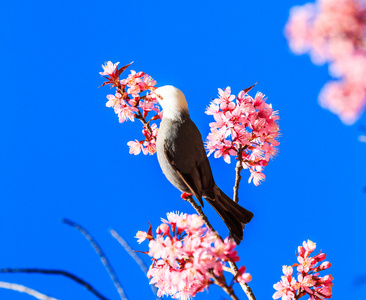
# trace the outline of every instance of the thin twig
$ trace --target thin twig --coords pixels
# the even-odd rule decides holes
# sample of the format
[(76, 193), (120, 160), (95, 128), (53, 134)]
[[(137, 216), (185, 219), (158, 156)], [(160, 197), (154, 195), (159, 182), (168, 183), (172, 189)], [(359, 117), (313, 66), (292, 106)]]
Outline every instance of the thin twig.
[(238, 196), (239, 188), (239, 184), (241, 179), (241, 175), (240, 175), (242, 168), (243, 170), (242, 161), (242, 155), (243, 149), (240, 145), (239, 147), (238, 154), (238, 159), (235, 170), (236, 170), (236, 175), (234, 189), (233, 201), (237, 203), (238, 203), (239, 199), (239, 194)]
[[(126, 251), (135, 261), (143, 272), (144, 272), (146, 276), (148, 272), (148, 269), (146, 265), (145, 264), (133, 250), (123, 238), (122, 236), (118, 234), (114, 229), (110, 230), (111, 235), (115, 238)], [(156, 297), (156, 299), (161, 299), (161, 298), (157, 296), (157, 289), (154, 284), (153, 286), (152, 283), (150, 286), (152, 290)]]
[(0, 273), (32, 273), (57, 275), (61, 275), (73, 280), (74, 281), (83, 286), (97, 297), (102, 300), (109, 300), (100, 293), (91, 285), (82, 279), (73, 274), (63, 270), (42, 269), (34, 268), (3, 268), (5, 269), (0, 269)]
[[(192, 196), (185, 198), (202, 218), (206, 226), (214, 232), (218, 238), (222, 241), (223, 241), (222, 237), (216, 232), (206, 216), (203, 212), (201, 208), (194, 200)], [(249, 300), (256, 300), (256, 299), (250, 287), (245, 283), (240, 283), (240, 285), (247, 296)], [(233, 262), (229, 262), (231, 268), (233, 272), (235, 275), (238, 271), (237, 265)]]
[(22, 285), (13, 283), (5, 282), (0, 281), (0, 288), (2, 288), (19, 292), (25, 293), (37, 299), (42, 300), (58, 300), (58, 299), (48, 296), (39, 292), (35, 290)]
[(92, 246), (99, 256), (105, 268), (109, 274), (116, 288), (119, 295), (122, 300), (127, 300), (126, 294), (125, 293), (120, 282), (119, 281), (115, 272), (106, 256), (96, 241), (83, 227), (73, 221), (66, 219), (61, 220), (66, 224), (79, 230), (89, 242), (91, 246)]
[(218, 285), (219, 286), (234, 300), (239, 300), (239, 299), (235, 294), (232, 288), (227, 285), (226, 282), (222, 282), (218, 280), (218, 278), (214, 275), (212, 271), (211, 272), (211, 279), (213, 279), (214, 284)]

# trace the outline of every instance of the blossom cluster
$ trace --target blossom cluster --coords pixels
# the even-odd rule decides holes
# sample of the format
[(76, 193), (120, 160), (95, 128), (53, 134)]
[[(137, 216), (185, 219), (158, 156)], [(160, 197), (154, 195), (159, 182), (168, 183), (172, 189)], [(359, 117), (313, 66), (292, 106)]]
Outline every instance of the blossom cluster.
[(249, 184), (253, 179), (254, 185), (259, 185), (260, 181), (264, 180), (265, 176), (262, 171), (269, 161), (277, 152), (276, 146), (280, 145), (276, 139), (279, 134), (279, 127), (277, 120), (279, 119), (278, 112), (273, 110), (271, 104), (265, 103), (266, 99), (262, 93), (258, 92), (254, 98), (248, 95), (249, 88), (240, 92), (237, 97), (231, 94), (231, 90), (228, 86), (225, 90), (219, 89), (219, 93), (218, 97), (212, 101), (206, 111), (206, 114), (213, 115), (215, 122), (210, 123), (211, 131), (207, 138), (206, 147), (210, 156), (213, 152), (215, 158), (222, 157), (228, 163), (232, 162), (230, 156), (236, 156), (242, 163), (242, 167), (249, 170), (251, 174), (249, 180)]
[(366, 75), (366, 0), (317, 0), (317, 2), (294, 7), (290, 10), (290, 17), (285, 29), (285, 33), (292, 51), (297, 54), (309, 53), (314, 63), (320, 64), (326, 62), (330, 64), (329, 69), (332, 76), (340, 79), (328, 82), (323, 88), (319, 96), (319, 101), (321, 105), (339, 116), (343, 123), (352, 124), (359, 118), (365, 107), (366, 101), (366, 83), (364, 79)]
[[(121, 74), (130, 64), (118, 69), (119, 62), (114, 64), (110, 61), (102, 65), (103, 71), (99, 73), (107, 79), (102, 86), (109, 85), (116, 88), (116, 93), (107, 95), (108, 102), (106, 104), (107, 107), (112, 107), (118, 116), (120, 124), (129, 120), (133, 122), (136, 118), (143, 122), (143, 128), (142, 133), (146, 139), (140, 141), (136, 140), (127, 143), (130, 148), (130, 154), (138, 155), (141, 151), (145, 154), (153, 154), (157, 151), (155, 146), (158, 129), (156, 123), (149, 123), (160, 118), (160, 111), (157, 99), (147, 91), (154, 89), (156, 82), (149, 75), (142, 72), (136, 72), (132, 70), (130, 74), (124, 79), (120, 79)], [(155, 115), (147, 122), (146, 117), (151, 111)]]
[[(298, 263), (291, 266), (283, 266), (283, 270), (284, 276), (281, 277), (281, 281), (277, 283), (273, 286), (276, 291), (273, 296), (273, 299), (277, 299), (282, 298), (282, 300), (296, 300), (305, 295), (309, 295), (311, 300), (320, 300), (326, 298), (331, 298), (332, 294), (333, 278), (331, 275), (326, 275), (322, 277), (319, 276), (319, 272), (327, 269), (331, 267), (331, 263), (325, 260), (327, 254), (320, 253), (312, 257), (309, 256), (316, 249), (316, 244), (309, 240), (307, 242), (303, 241), (303, 246), (299, 246), (298, 249), (297, 259)], [(293, 277), (293, 269), (296, 265), (298, 271), (297, 280)]]
[[(153, 260), (147, 275), (151, 279), (150, 284), (154, 284), (158, 289), (158, 296), (168, 295), (176, 299), (189, 299), (205, 289), (214, 283), (232, 289), (231, 285), (227, 286), (223, 272), (227, 261), (236, 262), (240, 260), (235, 249), (236, 244), (227, 238), (224, 242), (216, 236), (216, 234), (207, 229), (204, 225), (202, 218), (198, 215), (180, 214), (171, 212), (167, 214), (167, 219), (162, 219), (162, 224), (157, 228), (155, 237), (153, 237), (153, 233), (151, 225), (148, 232), (139, 231), (136, 235), (139, 243), (145, 240), (149, 240), (149, 249), (148, 254)], [(251, 279), (250, 273), (245, 273), (245, 267), (241, 267), (233, 279), (236, 282), (249, 282)]]

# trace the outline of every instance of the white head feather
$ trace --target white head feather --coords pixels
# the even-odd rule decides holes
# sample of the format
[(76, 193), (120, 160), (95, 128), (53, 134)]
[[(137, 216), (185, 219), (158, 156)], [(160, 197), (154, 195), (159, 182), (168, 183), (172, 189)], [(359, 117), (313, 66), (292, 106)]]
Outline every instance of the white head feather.
[(187, 102), (184, 95), (182, 91), (175, 87), (170, 85), (166, 85), (158, 88), (153, 92), (156, 95), (159, 102), (163, 109), (163, 117), (168, 118), (173, 120), (180, 119), (182, 115), (182, 112), (188, 114), (188, 107)]

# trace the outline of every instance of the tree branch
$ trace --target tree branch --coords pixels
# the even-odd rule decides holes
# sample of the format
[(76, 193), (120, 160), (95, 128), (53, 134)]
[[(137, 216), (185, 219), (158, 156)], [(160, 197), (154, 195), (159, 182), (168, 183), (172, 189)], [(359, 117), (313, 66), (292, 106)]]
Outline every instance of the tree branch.
[(58, 300), (58, 299), (48, 296), (37, 291), (22, 285), (13, 283), (4, 282), (0, 281), (0, 288), (16, 291), (28, 294), (28, 295), (32, 296), (37, 299), (42, 300)]
[(211, 277), (213, 280), (214, 284), (218, 285), (219, 286), (234, 300), (239, 300), (239, 299), (235, 294), (231, 286), (230, 288), (226, 283), (221, 281), (214, 275), (212, 271), (211, 272)]
[(102, 300), (109, 300), (100, 293), (91, 285), (82, 279), (73, 274), (66, 271), (60, 270), (45, 269), (31, 268), (3, 268), (5, 269), (0, 269), (0, 273), (32, 273), (57, 275), (61, 275), (66, 277), (74, 281), (83, 286), (92, 293), (98, 298)]
[[(128, 244), (123, 238), (122, 236), (118, 234), (114, 229), (110, 230), (111, 235), (115, 238), (126, 251), (135, 261), (143, 272), (144, 272), (146, 276), (148, 272), (148, 269), (146, 265), (144, 263), (139, 257)], [(153, 286), (152, 283), (150, 286), (152, 290), (152, 291), (156, 297), (156, 299), (161, 299), (161, 298), (157, 296), (157, 289), (154, 284)]]
[[(201, 208), (194, 200), (192, 196), (190, 196), (185, 198), (185, 200), (189, 202), (196, 211), (202, 218), (206, 226), (214, 232), (218, 238), (222, 241), (224, 241), (220, 235), (216, 232), (206, 216), (203, 212)], [(256, 299), (250, 287), (245, 283), (240, 283), (240, 285), (247, 296), (249, 300), (256, 300)], [(233, 262), (229, 262), (231, 270), (232, 270), (234, 275), (238, 272), (238, 270), (237, 265)]]
[(239, 184), (241, 179), (241, 175), (240, 175), (242, 168), (243, 170), (242, 161), (242, 155), (243, 149), (240, 145), (239, 147), (238, 154), (238, 159), (235, 170), (236, 170), (236, 175), (234, 189), (233, 201), (237, 203), (238, 203), (239, 199), (239, 194), (238, 196), (239, 188)]
[(99, 256), (105, 268), (109, 274), (116, 288), (119, 295), (122, 300), (127, 300), (127, 298), (125, 293), (120, 282), (119, 281), (115, 272), (106, 256), (96, 241), (83, 227), (76, 223), (72, 221), (67, 219), (62, 219), (63, 223), (75, 228), (80, 231), (89, 242), (91, 246), (92, 246)]

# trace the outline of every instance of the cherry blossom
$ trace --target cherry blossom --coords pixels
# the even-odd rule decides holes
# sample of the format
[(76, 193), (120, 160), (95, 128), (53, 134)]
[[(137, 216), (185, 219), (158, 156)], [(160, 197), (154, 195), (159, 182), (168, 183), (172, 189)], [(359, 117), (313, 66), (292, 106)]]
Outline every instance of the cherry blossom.
[(322, 90), (319, 96), (319, 101), (322, 106), (337, 114), (344, 124), (353, 124), (360, 117), (365, 108), (366, 102), (366, 84), (364, 79), (366, 74), (366, 6), (365, 1), (357, 0), (317, 0), (316, 2), (294, 7), (290, 10), (290, 17), (285, 29), (285, 33), (291, 50), (296, 54), (309, 53), (315, 64), (329, 63), (330, 74), (339, 80), (328, 82)]
[[(148, 92), (156, 86), (156, 81), (143, 72), (137, 72), (132, 70), (130, 74), (124, 79), (120, 79), (121, 74), (130, 64), (118, 69), (118, 63), (108, 62), (102, 66), (104, 71), (99, 73), (107, 80), (101, 86), (108, 85), (116, 88), (116, 93), (107, 95), (107, 100), (106, 107), (112, 107), (117, 115), (120, 123), (137, 119), (143, 123), (143, 132), (144, 139), (140, 141), (137, 140), (126, 143), (130, 148), (129, 153), (136, 155), (142, 152), (144, 155), (153, 154), (157, 151), (155, 146), (158, 129), (157, 124), (150, 122), (161, 118), (161, 114), (157, 99)], [(146, 120), (149, 113), (154, 113), (150, 120)]]
[[(205, 290), (212, 284), (217, 284), (228, 287), (223, 272), (226, 265), (230, 262), (236, 262), (240, 260), (235, 250), (236, 244), (230, 239), (220, 240), (215, 233), (206, 228), (201, 217), (195, 214), (191, 215), (182, 213), (176, 213), (172, 212), (167, 214), (167, 218), (162, 220), (162, 224), (158, 226), (155, 237), (152, 236), (152, 230), (150, 225), (148, 233), (140, 231), (135, 235), (139, 242), (147, 239), (149, 242), (149, 249), (148, 254), (153, 260), (147, 275), (151, 278), (150, 283), (155, 285), (158, 289), (158, 296), (168, 295), (176, 299), (189, 299), (198, 293)], [(245, 267), (241, 267), (234, 278), (234, 282), (249, 282), (251, 279), (250, 273), (245, 273)]]
[[(318, 300), (326, 298), (331, 298), (332, 294), (333, 278), (330, 274), (323, 277), (319, 277), (319, 272), (327, 269), (331, 266), (331, 262), (322, 262), (319, 266), (319, 262), (323, 261), (326, 257), (325, 253), (320, 253), (312, 257), (310, 255), (316, 249), (316, 244), (309, 240), (307, 242), (303, 241), (303, 246), (299, 246), (297, 257), (298, 262), (292, 266), (283, 266), (282, 270), (285, 275), (281, 277), (281, 281), (277, 283), (273, 286), (276, 291), (273, 296), (273, 299), (292, 300), (296, 300), (305, 295), (309, 295), (311, 300)], [(297, 267), (298, 274), (297, 277), (297, 281), (293, 276), (293, 267)]]
[(114, 64), (110, 61), (109, 61), (104, 64), (106, 65), (102, 65), (103, 71), (104, 72), (99, 72), (100, 75), (112, 75), (115, 71), (119, 63), (120, 62), (118, 62)]
[(223, 157), (225, 162), (231, 163), (231, 156), (236, 156), (242, 163), (242, 168), (250, 170), (251, 175), (249, 179), (249, 183), (253, 180), (254, 185), (258, 185), (266, 178), (262, 172), (268, 161), (276, 155), (277, 151), (275, 147), (280, 144), (276, 139), (279, 134), (279, 127), (277, 122), (279, 118), (277, 111), (273, 110), (271, 105), (266, 103), (266, 99), (262, 93), (258, 92), (254, 98), (247, 94), (248, 89), (240, 92), (237, 97), (231, 94), (231, 90), (228, 86), (225, 90), (219, 89), (217, 98), (212, 101), (206, 111), (206, 114), (214, 116), (215, 122), (210, 123), (211, 131), (207, 138), (206, 147), (210, 156), (213, 152), (215, 158)]

